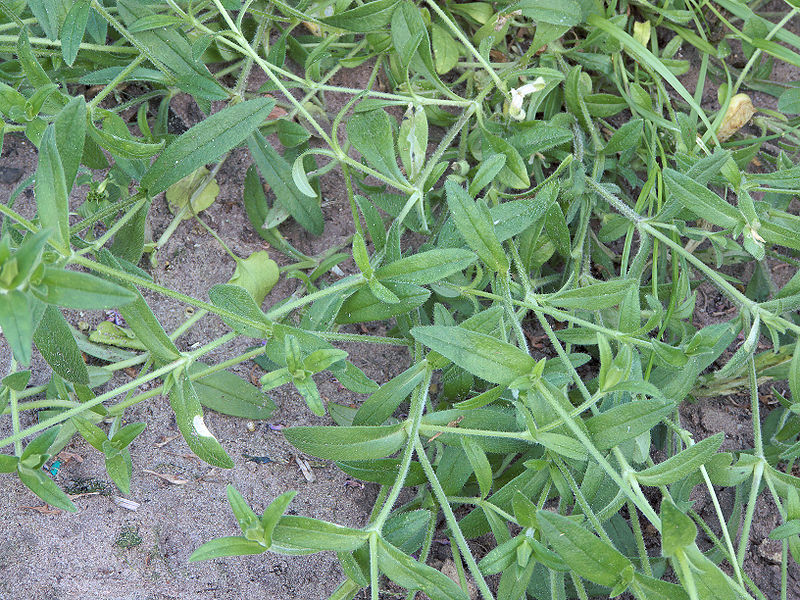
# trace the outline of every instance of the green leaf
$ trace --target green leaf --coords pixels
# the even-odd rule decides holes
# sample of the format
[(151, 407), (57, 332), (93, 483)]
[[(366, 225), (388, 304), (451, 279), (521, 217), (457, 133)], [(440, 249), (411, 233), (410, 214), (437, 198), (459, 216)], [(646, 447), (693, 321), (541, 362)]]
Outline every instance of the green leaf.
[(531, 373), (536, 361), (517, 347), (488, 335), (469, 330), (456, 326), (421, 326), (412, 328), (411, 334), (416, 340), (439, 353), (472, 374), (493, 383), (506, 385), (518, 377)]
[(50, 304), (69, 308), (86, 309), (108, 309), (123, 306), (130, 303), (136, 299), (135, 295), (121, 286), (87, 273), (62, 269), (48, 266), (44, 268), (44, 272), (38, 286), (31, 289), (33, 293), (41, 300)]
[(34, 328), (33, 316), (28, 297), (22, 292), (16, 289), (4, 294), (0, 294), (0, 328), (16, 360), (24, 366), (29, 366), (31, 359), (32, 352), (31, 345), (33, 340)]
[(119, 449), (123, 449), (130, 445), (134, 439), (146, 429), (147, 425), (148, 424), (141, 422), (126, 425), (116, 432), (111, 439), (112, 444)]
[(153, 14), (139, 18), (129, 26), (128, 31), (131, 33), (137, 33), (154, 29), (162, 28), (167, 28), (182, 22), (180, 17), (161, 14)]
[(35, 180), (35, 194), (38, 218), (43, 229), (51, 229), (53, 241), (65, 250), (69, 247), (70, 237), (68, 215), (68, 191), (60, 156), (56, 142), (54, 125), (50, 123), (45, 130), (39, 146), (38, 161)]
[(302, 361), (302, 368), (314, 374), (321, 372), (329, 368), (333, 365), (347, 358), (348, 353), (343, 350), (325, 348), (313, 351), (306, 357)]
[(291, 444), (302, 451), (322, 459), (333, 460), (368, 460), (389, 456), (402, 447), (406, 440), (406, 433), (402, 424), (383, 426), (320, 427), (310, 426), (292, 427), (284, 430), (285, 437)]
[(676, 199), (683, 207), (698, 216), (722, 228), (732, 228), (744, 223), (744, 219), (738, 210), (704, 185), (699, 184), (691, 178), (670, 168), (665, 168), (663, 172), (664, 182), (672, 197)]
[(650, 486), (668, 485), (682, 479), (693, 472), (710, 459), (718, 450), (724, 439), (724, 433), (720, 432), (707, 438), (671, 457), (663, 462), (635, 474), (636, 479), (643, 485)]
[(229, 284), (219, 284), (212, 287), (209, 291), (209, 298), (214, 305), (232, 312), (262, 325), (258, 328), (226, 317), (220, 317), (224, 323), (237, 333), (256, 338), (264, 338), (268, 336), (270, 323), (262, 311), (256, 304), (251, 294), (241, 286)]
[(674, 408), (674, 403), (664, 400), (639, 400), (620, 405), (592, 417), (585, 421), (586, 427), (596, 447), (600, 450), (610, 449), (651, 429)]
[(83, 0), (74, 3), (67, 14), (63, 25), (61, 29), (61, 36), (62, 56), (67, 65), (72, 66), (79, 50), (80, 44), (82, 42), (89, 15), (90, 5), (89, 1)]
[(189, 562), (193, 562), (231, 556), (236, 556), (260, 554), (268, 550), (267, 548), (255, 541), (249, 540), (241, 536), (233, 536), (215, 539), (207, 542), (195, 550), (189, 558)]
[(374, 31), (388, 23), (399, 0), (377, 0), (320, 20), (327, 25), (341, 29), (362, 33)]
[[(310, 139), (311, 135), (306, 128), (299, 124), (283, 118), (276, 121), (277, 131), (277, 135), (280, 142), (285, 148), (293, 148), (299, 146)], [(316, 196), (316, 192), (312, 195)]]
[(432, 600), (468, 600), (467, 594), (451, 579), (439, 571), (416, 561), (383, 539), (378, 537), (378, 567), (391, 580), (409, 590), (421, 590)]
[(623, 578), (627, 569), (632, 569), (632, 563), (614, 548), (601, 540), (571, 519), (546, 510), (538, 510), (537, 520), (542, 531), (551, 545), (563, 560), (581, 577), (604, 586), (613, 587)]
[(479, 564), (480, 572), (486, 575), (492, 575), (503, 572), (510, 567), (516, 562), (518, 549), (525, 540), (525, 535), (519, 535), (498, 545), (482, 558)]
[(51, 506), (70, 512), (76, 512), (77, 509), (65, 492), (39, 469), (30, 469), (19, 465), (17, 469), (19, 477), (23, 484), (36, 494), (38, 497)]
[(416, 385), (423, 379), (425, 370), (424, 366), (414, 365), (384, 384), (368, 398), (361, 405), (353, 418), (353, 425), (380, 425), (390, 416), (400, 404), (411, 392)]
[[(261, 524), (256, 514), (234, 486), (229, 484), (226, 488), (226, 493), (228, 501), (232, 511), (243, 534), (247, 535), (248, 531), (255, 527), (261, 530)], [(268, 549), (269, 544), (263, 546)]]
[(403, 258), (383, 266), (375, 272), (375, 277), (382, 280), (386, 279), (424, 285), (439, 281), (464, 269), (474, 262), (476, 257), (472, 252), (461, 249), (450, 248), (446, 249), (439, 249), (422, 252)]
[(170, 387), (170, 404), (175, 414), (178, 427), (185, 440), (194, 453), (204, 461), (209, 464), (223, 468), (233, 468), (234, 464), (215, 437), (208, 429), (203, 419), (203, 412), (197, 394), (191, 381), (186, 376), (182, 376)]
[(484, 498), (490, 493), (492, 485), (492, 469), (484, 451), (471, 437), (463, 436), (461, 439), (462, 448), (467, 457), (474, 472), (480, 489), (481, 497)]
[[(53, 83), (37, 60), (33, 52), (29, 39), (27, 28), (23, 28), (19, 31), (16, 48), (18, 57), (28, 83), (35, 88), (39, 88)], [(43, 10), (37, 17), (39, 25), (43, 27), (49, 39), (56, 40), (57, 24), (48, 26), (51, 22), (48, 16), (56, 17), (53, 11)], [(33, 10), (33, 6), (37, 4), (41, 6), (40, 2), (33, 2), (29, 0), (28, 4)]]
[(132, 465), (129, 451), (127, 449), (119, 450), (108, 443), (104, 446), (106, 471), (111, 479), (123, 494), (130, 494), (130, 482), (132, 474)]
[(424, 37), (425, 24), (417, 7), (407, 1), (402, 3), (393, 11), (390, 30), (393, 44), (402, 65), (406, 70)]
[(635, 149), (638, 148), (643, 129), (644, 120), (640, 119), (634, 119), (622, 125), (612, 136), (607, 142), (603, 152), (606, 156), (619, 152), (623, 152), (631, 148)]
[(437, 74), (443, 74), (449, 72), (457, 65), (460, 53), (460, 47), (458, 43), (448, 31), (436, 23), (431, 23), (431, 38), (436, 69)]
[(369, 261), (368, 253), (364, 239), (360, 232), (356, 231), (353, 236), (352, 243), (352, 253), (353, 259), (356, 265), (368, 280), (372, 275), (372, 268)]
[[(236, 374), (223, 370), (194, 381), (194, 386), (200, 403), (205, 407), (220, 413), (232, 416), (256, 420), (261, 420), (269, 418), (276, 408), (273, 400), (259, 389)], [(196, 360), (189, 369), (190, 373), (204, 370), (207, 366)]]
[(24, 449), (20, 457), (27, 466), (30, 461), (26, 460), (38, 457), (39, 463), (32, 463), (37, 466), (41, 466), (49, 456), (47, 453), (57, 436), (60, 430), (60, 426), (55, 426), (46, 430), (31, 441)]
[(400, 282), (385, 281), (382, 285), (398, 298), (398, 302), (387, 304), (384, 299), (377, 298), (372, 290), (368, 287), (361, 288), (345, 300), (336, 318), (336, 323), (342, 324), (384, 320), (399, 315), (405, 314), (423, 304), (430, 297), (430, 292), (426, 289), (413, 284)]
[[(700, 600), (729, 600), (737, 598), (746, 598), (747, 596), (737, 592), (734, 582), (726, 575), (694, 545), (686, 549), (686, 554)], [(681, 581), (686, 589), (686, 582), (681, 568), (677, 570)]]
[(4, 386), (16, 391), (23, 391), (26, 387), (31, 376), (31, 370), (27, 370), (25, 371), (18, 371), (10, 374), (2, 378), (0, 382)]
[(778, 110), (786, 114), (800, 114), (800, 88), (794, 87), (783, 91), (778, 98), (778, 104), (777, 106)]
[(538, 510), (537, 506), (528, 498), (519, 491), (513, 495), (512, 503), (512, 507), (515, 515), (521, 527), (526, 528), (538, 528), (538, 523), (536, 519), (536, 514)]
[(564, 435), (547, 431), (536, 434), (535, 440), (550, 450), (565, 457), (575, 460), (581, 461), (585, 461), (587, 457), (587, 451), (579, 441)]
[(310, 375), (301, 378), (293, 377), (293, 382), (298, 391), (300, 392), (309, 408), (316, 416), (325, 416), (325, 407), (322, 401), (318, 388)]
[(309, 183), (308, 176), (305, 169), (304, 162), (305, 155), (300, 155), (293, 161), (291, 172), (292, 180), (299, 191), (306, 196), (314, 198), (317, 198), (317, 193)]
[(93, 123), (89, 123), (88, 131), (92, 139), (100, 146), (116, 157), (127, 159), (147, 159), (159, 152), (163, 148), (164, 142), (150, 143), (139, 141), (122, 128), (118, 129), (107, 119), (103, 129), (96, 127)]
[[(191, 45), (181, 31), (174, 27), (143, 31), (131, 35), (139, 42), (137, 46), (158, 69), (169, 75), (181, 89), (201, 100), (227, 100), (230, 94), (212, 77), (203, 63), (193, 60)], [(136, 0), (117, 0), (119, 15), (126, 26), (131, 26), (139, 19), (152, 15), (152, 7)], [(198, 164), (176, 178), (179, 179), (195, 169)], [(163, 191), (168, 185), (158, 191)]]
[(287, 507), (297, 493), (296, 491), (287, 491), (275, 498), (265, 510), (260, 521), (264, 534), (264, 540), (268, 548), (271, 546), (273, 533)]
[(468, 245), (488, 267), (499, 273), (506, 273), (510, 267), (508, 258), (496, 235), (492, 219), (485, 204), (475, 203), (461, 186), (448, 179), (445, 184), (448, 207), (451, 213), (454, 223)]
[(395, 144), (394, 125), (392, 120), (386, 112), (380, 109), (363, 112), (357, 112), (347, 123), (346, 128), (349, 140), (355, 149), (360, 152), (364, 159), (382, 173), (391, 179), (401, 182), (406, 181), (398, 166), (395, 153)]
[(582, 14), (581, 5), (574, 0), (558, 0), (558, 2), (544, 2), (541, 0), (522, 0), (522, 1), (508, 8), (507, 11), (521, 10), (523, 16), (530, 18), (536, 21), (556, 25), (570, 27), (574, 26), (582, 22)]
[(132, 218), (128, 220), (116, 234), (110, 249), (114, 256), (135, 265), (139, 263), (143, 254), (145, 238), (147, 229), (147, 217), (151, 203), (149, 198), (136, 212)]
[(156, 160), (142, 179), (141, 184), (152, 197), (165, 190), (171, 185), (205, 164), (215, 160), (247, 139), (268, 117), (274, 106), (274, 100), (270, 98), (256, 98), (226, 108), (214, 114), (188, 130), (171, 143)]
[(64, 379), (73, 383), (89, 385), (89, 377), (86, 365), (68, 324), (60, 311), (52, 305), (46, 307), (38, 326), (33, 335), (33, 340), (43, 357), (55, 372)]
[(259, 171), (275, 194), (277, 202), (305, 229), (315, 235), (320, 235), (325, 227), (322, 212), (315, 192), (311, 198), (299, 190), (295, 182), (291, 166), (272, 146), (260, 132), (256, 131), (248, 139), (248, 146)]
[(498, 174), (500, 182), (514, 189), (525, 189), (530, 187), (530, 181), (527, 170), (527, 167), (522, 157), (516, 149), (508, 142), (502, 138), (485, 132), (483, 139), (484, 146), (483, 155), (488, 158), (495, 154), (501, 154), (505, 156), (506, 160), (505, 164)]
[(19, 457), (4, 454), (0, 454), (0, 473), (11, 473), (16, 471), (19, 461)]
[(675, 557), (691, 544), (693, 544), (697, 535), (697, 528), (693, 520), (688, 516), (679, 510), (675, 504), (667, 498), (663, 498), (661, 504), (662, 542), (662, 555), (669, 557)]
[(637, 572), (634, 575), (634, 589), (639, 589), (644, 592), (644, 596), (649, 600), (689, 600), (689, 596), (681, 586), (649, 577)]
[(781, 540), (800, 534), (800, 520), (792, 519), (775, 528), (770, 532), (768, 538), (776, 540)]
[(59, 112), (54, 121), (55, 138), (64, 174), (66, 189), (72, 189), (83, 152), (86, 132), (87, 112), (86, 102), (82, 96), (76, 96)]
[(501, 153), (497, 153), (489, 156), (481, 161), (477, 171), (472, 179), (467, 192), (469, 196), (474, 197), (485, 187), (493, 181), (504, 167), (506, 163), (506, 155)]
[(571, 251), (571, 242), (569, 230), (562, 210), (559, 204), (554, 202), (550, 205), (545, 214), (545, 219), (544, 224), (546, 233), (562, 257), (569, 258)]
[(287, 549), (295, 551), (308, 552), (331, 551), (344, 552), (356, 550), (364, 544), (369, 536), (367, 532), (360, 530), (341, 526), (321, 520), (305, 517), (285, 515), (277, 523), (272, 534), (273, 545), (272, 549), (277, 552)]
[(748, 334), (741, 346), (735, 352), (722, 368), (717, 371), (716, 376), (722, 379), (728, 378), (740, 371), (745, 365), (748, 360), (755, 353), (760, 335), (760, 313), (757, 312)]
[(547, 303), (561, 308), (578, 309), (589, 307), (593, 310), (598, 310), (618, 305), (624, 298), (632, 285), (637, 285), (637, 281), (633, 279), (615, 279), (608, 281), (594, 283), (587, 286), (571, 289), (548, 296)]

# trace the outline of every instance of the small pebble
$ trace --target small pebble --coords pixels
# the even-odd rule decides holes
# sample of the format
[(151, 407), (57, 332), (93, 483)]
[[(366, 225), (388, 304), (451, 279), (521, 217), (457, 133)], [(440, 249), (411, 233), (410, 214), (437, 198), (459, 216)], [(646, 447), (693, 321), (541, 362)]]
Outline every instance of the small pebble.
[(251, 433), (255, 431), (255, 423), (252, 421), (248, 421), (246, 424), (246, 429)]

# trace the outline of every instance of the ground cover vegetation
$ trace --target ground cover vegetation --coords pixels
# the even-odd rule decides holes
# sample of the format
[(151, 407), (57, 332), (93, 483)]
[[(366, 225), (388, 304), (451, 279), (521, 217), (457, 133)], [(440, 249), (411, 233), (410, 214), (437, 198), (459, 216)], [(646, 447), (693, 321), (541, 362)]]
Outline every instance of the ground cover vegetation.
[[(769, 536), (781, 542), (782, 599), (790, 596), (789, 564), (800, 559), (800, 480), (795, 474), (800, 432), (800, 219), (797, 214), (800, 87), (773, 75), (777, 65), (800, 67), (800, 37), (791, 32), (798, 3), (673, 0), (534, 0), (482, 2), (375, 0), (281, 1), (3, 0), (0, 4), (0, 133), (26, 136), (38, 149), (38, 168), (0, 206), (0, 327), (12, 355), (1, 383), (0, 409), (11, 430), (1, 441), (0, 469), (54, 507), (74, 511), (74, 503), (42, 467), (77, 435), (104, 455), (108, 475), (122, 493), (129, 493), (134, 459), (127, 448), (149, 424), (126, 421), (126, 410), (138, 403), (169, 401), (187, 446), (208, 464), (227, 469), (234, 464), (203, 418), (204, 408), (251, 420), (267, 419), (275, 407), (264, 391), (294, 385), (314, 415), (330, 417), (335, 425), (288, 427), (283, 434), (297, 448), (379, 488), (374, 509), (361, 529), (286, 513), (295, 492), (281, 494), (258, 516), (231, 485), (227, 495), (242, 534), (206, 541), (190, 560), (249, 554), (336, 552), (345, 577), (330, 598), (381, 597), (381, 589), (420, 591), (435, 600), (467, 598), (471, 585), (484, 599), (630, 597), (653, 600), (765, 598), (747, 571), (756, 506), (770, 504), (783, 522)], [(189, 296), (155, 283), (147, 270), (183, 219), (198, 220), (219, 192), (214, 177), (232, 149), (246, 144), (254, 163), (242, 177), (241, 209), (284, 267), (262, 252), (239, 258), (232, 281)], [(697, 441), (682, 421), (681, 404), (738, 392), (750, 399), (752, 447), (723, 448), (723, 431)], [(287, 240), (280, 228), (293, 221), (315, 237), (326, 235), (319, 181), (340, 172), (354, 232), (347, 243), (310, 257)], [(353, 364), (337, 342), (406, 346), (409, 368), (380, 386)], [(193, 312), (177, 330), (166, 333), (140, 291), (162, 294)], [(170, 103), (180, 94), (188, 94), (206, 117), (180, 136), (167, 132)], [(231, 332), (188, 352), (175, 342), (201, 319), (223, 319)], [(356, 407), (324, 402), (313, 377), (326, 370), (365, 400)], [(733, 309), (717, 322), (698, 327), (695, 304), (702, 287), (719, 292)], [(62, 309), (119, 311), (87, 337), (70, 323)], [(158, 240), (148, 238), (147, 213), (163, 192), (176, 218)], [(436, 537), (448, 539), (458, 576), (453, 580), (425, 563)], [(210, 365), (202, 357), (239, 336), (253, 339), (249, 351)], [(53, 369), (48, 385), (28, 386), (33, 347)], [(330, 83), (338, 72), (367, 68), (368, 85), (355, 90)], [(296, 293), (262, 308), (264, 299), (280, 277), (299, 280)], [(260, 389), (225, 369), (252, 359), (263, 369)], [(14, 208), (22, 193), (32, 186), (37, 210), (27, 219)], [(345, 107), (329, 119), (325, 95), (347, 94)], [(125, 384), (108, 386), (113, 372), (134, 367), (137, 375)], [(701, 490), (713, 500), (710, 518), (692, 508)], [(388, 335), (372, 335), (354, 325), (388, 321)], [(470, 541), (483, 536), (490, 549), (479, 554)], [(36, 421), (22, 427), (21, 416), (35, 411)]]

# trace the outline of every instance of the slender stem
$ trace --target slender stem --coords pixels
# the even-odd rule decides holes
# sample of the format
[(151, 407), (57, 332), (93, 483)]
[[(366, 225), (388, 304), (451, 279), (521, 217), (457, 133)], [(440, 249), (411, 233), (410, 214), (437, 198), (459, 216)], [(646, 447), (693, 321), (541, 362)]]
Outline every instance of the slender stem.
[(748, 359), (749, 375), (749, 379), (751, 403), (751, 413), (754, 436), (754, 449), (755, 455), (763, 459), (764, 455), (761, 426), (760, 411), (757, 377), (755, 366), (755, 361), (753, 355)]
[(87, 104), (90, 115), (95, 107), (99, 105), (102, 100), (107, 96), (140, 64), (146, 59), (145, 55), (139, 54), (124, 68)]
[(378, 561), (378, 549), (377, 545), (378, 537), (378, 532), (373, 532), (369, 538), (370, 568), (370, 586), (371, 600), (379, 600), (379, 584)]
[(481, 594), (485, 600), (494, 600), (494, 597), (483, 576), (461, 530), (443, 489), (436, 475), (419, 438), (415, 437), (413, 441), (416, 453), (436, 497), (444, 514), (451, 531)]
[(413, 445), (411, 441), (417, 438), (425, 405), (425, 401), (430, 384), (433, 371), (426, 366), (426, 372), (422, 382), (415, 388), (410, 410), (412, 418), (408, 434), (408, 442), (405, 447), (401, 458), (398, 475), (379, 513), (372, 524), (372, 528), (379, 532), (382, 528), (401, 492), (408, 472), (413, 454)]
[[(137, 54), (140, 52), (135, 48), (131, 48), (127, 46), (113, 45), (105, 45), (83, 42), (79, 45), (81, 50), (87, 50), (95, 52), (102, 52), (126, 54)], [(51, 40), (47, 38), (31, 37), (29, 39), (32, 45), (48, 46), (60, 48), (62, 45), (62, 40)], [(15, 44), (20, 37), (17, 35), (0, 35), (0, 44), (7, 43), (11, 43)], [(46, 54), (51, 51), (45, 51)]]
[(763, 476), (765, 463), (763, 459), (755, 465), (748, 503), (741, 534), (736, 560), (740, 568), (743, 568), (746, 551), (749, 545), (750, 530), (751, 528), (762, 476)]
[(187, 360), (184, 356), (170, 363), (169, 363), (145, 376), (137, 378), (75, 407), (44, 420), (10, 436), (0, 439), (0, 448), (57, 424), (65, 421), (102, 403), (150, 381), (168, 373), (185, 365)]
[(646, 574), (651, 577), (653, 576), (652, 568), (650, 564), (649, 558), (645, 544), (640, 522), (637, 509), (633, 503), (629, 500), (627, 500), (628, 510), (633, 527), (634, 535), (642, 567)]

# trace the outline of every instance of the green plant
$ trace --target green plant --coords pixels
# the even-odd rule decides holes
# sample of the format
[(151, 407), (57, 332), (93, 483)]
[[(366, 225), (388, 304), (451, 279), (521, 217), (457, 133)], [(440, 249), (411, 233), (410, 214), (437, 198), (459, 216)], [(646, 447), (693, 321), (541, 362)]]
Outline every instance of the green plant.
[[(0, 325), (14, 356), (0, 398), (14, 430), (0, 444), (15, 448), (0, 464), (55, 507), (75, 508), (40, 466), (77, 432), (104, 454), (110, 479), (127, 492), (132, 466), (127, 448), (145, 424), (122, 425), (126, 408), (159, 394), (168, 394), (182, 435), (199, 458), (222, 468), (234, 464), (204, 422), (202, 406), (254, 420), (268, 417), (272, 401), (224, 369), (257, 357), (271, 369), (261, 380), (264, 390), (292, 382), (316, 415), (330, 414), (337, 427), (290, 427), (284, 434), (300, 451), (335, 462), (347, 474), (382, 486), (374, 510), (361, 530), (285, 513), (294, 492), (282, 494), (258, 517), (232, 486), (227, 495), (243, 535), (208, 541), (193, 554), (192, 561), (240, 554), (337, 552), (346, 578), (330, 598), (352, 598), (363, 587), (378, 599), (381, 575), (435, 599), (466, 598), (466, 567), (483, 598), (559, 598), (629, 593), (638, 598), (764, 598), (747, 573), (745, 559), (757, 502), (774, 502), (784, 522), (770, 536), (782, 540), (782, 597), (788, 597), (788, 558), (800, 559), (800, 480), (790, 473), (800, 452), (800, 274), (777, 288), (766, 257), (798, 267), (800, 220), (790, 202), (799, 190), (798, 137), (799, 88), (770, 79), (775, 59), (800, 67), (800, 39), (784, 27), (799, 10), (793, 4), (776, 24), (733, 0), (601, 3), (590, 0), (471, 2), (400, 1), (139, 3), (90, 1), (68, 5), (29, 2), (21, 17), (1, 3), (4, 53), (15, 56), (0, 73), (4, 132), (22, 132), (40, 149), (35, 188), (37, 219), (23, 218), (10, 202), (0, 205)], [(303, 292), (262, 311), (261, 303), (281, 272), (264, 254), (239, 259), (235, 279), (209, 290), (209, 304), (156, 284), (136, 264), (161, 243), (145, 244), (145, 221), (152, 197), (170, 189), (178, 220), (201, 211), (215, 196), (213, 177), (228, 152), (245, 142), (255, 160), (244, 181), (243, 206), (260, 236), (296, 262), (282, 270), (302, 280)], [(743, 385), (750, 394), (754, 447), (722, 452), (723, 432), (696, 443), (677, 409), (688, 397), (724, 394)], [(352, 252), (305, 256), (277, 230), (289, 217), (315, 236), (324, 232), (319, 177), (340, 168), (353, 220)], [(112, 364), (88, 369), (60, 308), (115, 308), (127, 321), (94, 338), (143, 351), (137, 355), (84, 340), (80, 349)], [(333, 346), (340, 341), (408, 347), (409, 369), (379, 387)], [(169, 102), (180, 91), (190, 94), (207, 115), (214, 100), (228, 105), (178, 137), (166, 133)], [(737, 311), (727, 322), (694, 327), (696, 289), (702, 282), (720, 291)], [(155, 291), (197, 309), (184, 325), (167, 335), (138, 290)], [(174, 340), (210, 312), (222, 318), (232, 332), (191, 352), (179, 352)], [(358, 409), (323, 403), (312, 376), (326, 370), (354, 392), (370, 394)], [(754, 122), (760, 134), (734, 134), (745, 90), (777, 95), (779, 111), (761, 109)], [(460, 583), (426, 565), (440, 516), (445, 520)], [(27, 386), (32, 342), (52, 367), (55, 398), (29, 400), (44, 389)], [(199, 362), (204, 355), (241, 334), (266, 344), (210, 367)], [(339, 70), (361, 65), (372, 69), (365, 90), (329, 84)], [(762, 417), (759, 384), (788, 381), (789, 397), (776, 391), (781, 406)], [(712, 526), (693, 510), (690, 494), (697, 485), (707, 489), (719, 524)], [(674, 58), (681, 47), (699, 55), (698, 86), (691, 92), (678, 80), (690, 63)], [(139, 376), (124, 385), (96, 394), (113, 370), (143, 364)], [(118, 85), (147, 81), (147, 93), (104, 109)], [(341, 325), (393, 320), (388, 336), (340, 332)], [(68, 197), (76, 179), (93, 183), (71, 226)], [(332, 91), (353, 97), (327, 126), (324, 97)], [(719, 111), (709, 114), (701, 103), (706, 80), (718, 82)], [(323, 276), (351, 255), (359, 273), (330, 282)], [(496, 545), (486, 556), (475, 556), (467, 540), (491, 533)], [(74, 83), (104, 86), (91, 101), (68, 93)], [(269, 79), (255, 95), (244, 91), (253, 67)], [(527, 336), (536, 331), (547, 343), (544, 357), (534, 358)], [(734, 510), (723, 512), (715, 486), (733, 489)], [(36, 425), (20, 428), (20, 411), (46, 409)], [(746, 287), (726, 268), (754, 265)], [(91, 171), (108, 167), (102, 148), (115, 158), (106, 178), (94, 183)], [(739, 45), (748, 62), (737, 68), (730, 59), (731, 45)], [(137, 136), (120, 115), (136, 107)], [(260, 177), (276, 192), (276, 203), (268, 207)], [(698, 526), (713, 544), (703, 553), (697, 545)], [(422, 246), (410, 249), (405, 232), (423, 235)], [(659, 540), (646, 539), (641, 518), (659, 533)], [(403, 487), (413, 488), (412, 500), (397, 507)], [(139, 384), (157, 379), (161, 385), (134, 395)], [(282, 155), (265, 137), (274, 132), (284, 148)], [(717, 25), (725, 31), (722, 42), (708, 37)], [(771, 341), (772, 351), (758, 352), (762, 336)], [(661, 579), (670, 568), (681, 585)], [(303, 76), (288, 68), (287, 59), (304, 68)], [(148, 119), (151, 100), (159, 106), (155, 120)], [(388, 108), (406, 110), (399, 122)], [(391, 91), (376, 90), (379, 75)], [(655, 465), (653, 449), (668, 457)]]

